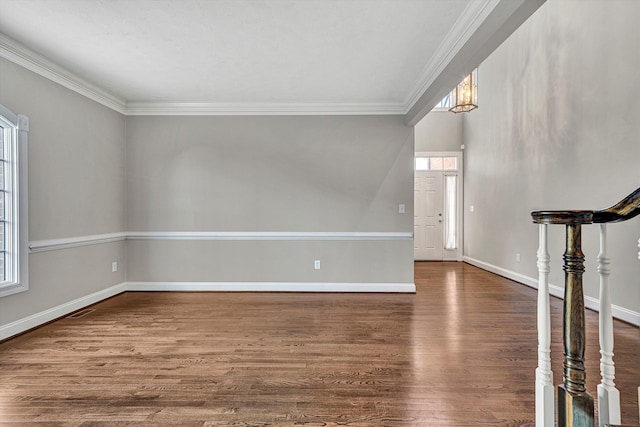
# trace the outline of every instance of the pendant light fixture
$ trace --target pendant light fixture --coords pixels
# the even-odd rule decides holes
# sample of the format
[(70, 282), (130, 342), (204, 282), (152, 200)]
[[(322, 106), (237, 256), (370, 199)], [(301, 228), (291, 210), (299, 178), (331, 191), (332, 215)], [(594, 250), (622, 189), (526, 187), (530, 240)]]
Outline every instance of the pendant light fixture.
[(451, 106), (448, 110), (454, 113), (468, 112), (478, 108), (477, 95), (477, 67), (461, 82), (456, 87), (451, 93), (450, 98)]

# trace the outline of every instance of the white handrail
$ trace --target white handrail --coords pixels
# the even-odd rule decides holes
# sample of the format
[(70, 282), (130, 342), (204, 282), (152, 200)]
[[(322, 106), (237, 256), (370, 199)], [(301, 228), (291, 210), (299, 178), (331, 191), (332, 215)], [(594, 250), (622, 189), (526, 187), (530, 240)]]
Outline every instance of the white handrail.
[(538, 348), (538, 366), (536, 370), (536, 389), (535, 396), (536, 418), (536, 427), (553, 427), (555, 422), (555, 412), (553, 378), (551, 367), (550, 351), (551, 337), (549, 291), (548, 278), (550, 270), (550, 257), (548, 251), (548, 235), (547, 224), (539, 224), (539, 247), (537, 255), (538, 259), (537, 265), (539, 273), (538, 288), (537, 313)]

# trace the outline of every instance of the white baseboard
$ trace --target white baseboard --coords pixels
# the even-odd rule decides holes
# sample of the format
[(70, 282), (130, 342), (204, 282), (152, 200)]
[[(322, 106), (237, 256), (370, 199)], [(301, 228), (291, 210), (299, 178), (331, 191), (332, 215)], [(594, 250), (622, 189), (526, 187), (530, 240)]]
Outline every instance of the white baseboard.
[(127, 291), (209, 291), (242, 292), (354, 292), (377, 293), (416, 293), (415, 283), (334, 283), (312, 282), (127, 282)]
[[(466, 256), (462, 259), (468, 263), (484, 270), (494, 273), (512, 280), (526, 285), (536, 289), (538, 288), (538, 280), (488, 263)], [(612, 313), (613, 317), (640, 327), (640, 313), (612, 304)], [(585, 307), (595, 311), (599, 311), (599, 299), (588, 296), (584, 296)], [(563, 299), (564, 297), (564, 288), (549, 283), (549, 291), (550, 295)]]
[(88, 306), (123, 292), (127, 290), (125, 282), (91, 294), (71, 301), (46, 310), (4, 325), (0, 325), (0, 340), (8, 338), (24, 332)]

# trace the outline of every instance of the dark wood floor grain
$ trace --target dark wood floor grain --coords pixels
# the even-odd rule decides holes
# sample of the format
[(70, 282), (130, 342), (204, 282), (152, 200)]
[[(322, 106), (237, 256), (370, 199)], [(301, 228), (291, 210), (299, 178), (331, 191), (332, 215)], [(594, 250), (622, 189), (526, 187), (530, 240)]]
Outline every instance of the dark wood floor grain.
[[(417, 294), (186, 293), (125, 293), (94, 306), (95, 310), (82, 317), (64, 319), (0, 344), (0, 425), (17, 426), (411, 426), (517, 426), (534, 421), (534, 372), (536, 365), (536, 291), (462, 263), (416, 263)], [(617, 383), (622, 395), (623, 423), (637, 423), (636, 387), (640, 384), (640, 329), (616, 321), (615, 326)], [(595, 395), (599, 365), (596, 313), (589, 312), (587, 346), (588, 389)], [(558, 384), (561, 373), (561, 301), (553, 299), (553, 370)]]

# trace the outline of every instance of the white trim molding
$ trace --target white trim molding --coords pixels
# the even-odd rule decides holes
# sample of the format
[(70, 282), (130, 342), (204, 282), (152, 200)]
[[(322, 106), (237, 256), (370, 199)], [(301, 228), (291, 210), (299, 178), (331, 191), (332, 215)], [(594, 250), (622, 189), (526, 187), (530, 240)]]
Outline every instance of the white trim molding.
[(288, 103), (210, 103), (188, 102), (129, 102), (87, 81), (72, 71), (68, 70), (6, 35), (0, 34), (0, 56), (12, 62), (124, 115), (168, 115), (175, 116), (194, 115), (198, 116), (209, 115), (406, 115), (423, 93), (436, 79), (497, 5), (503, 0), (475, 0), (470, 2), (449, 32), (429, 62), (423, 69), (412, 89), (403, 101), (398, 102), (340, 103), (318, 103), (310, 102)]
[(128, 240), (195, 240), (218, 241), (222, 240), (251, 241), (319, 241), (390, 241), (413, 240), (413, 232), (403, 232), (209, 232), (197, 231), (195, 232), (126, 232), (81, 236), (57, 239), (34, 241), (29, 243), (30, 252), (33, 253), (72, 248)]
[[(538, 281), (533, 278), (469, 257), (466, 255), (463, 259), (465, 262), (487, 271), (491, 272), (509, 279), (526, 285), (535, 289), (538, 289)], [(640, 326), (640, 313), (629, 309), (611, 304), (613, 317), (634, 325)], [(598, 299), (584, 295), (585, 307), (597, 312), (599, 312), (600, 303)], [(557, 298), (564, 299), (564, 288), (556, 285), (549, 284), (549, 293)]]
[[(7, 36), (0, 34), (0, 56), (10, 61), (118, 112), (125, 115), (173, 115), (177, 116), (192, 115), (198, 116), (209, 115), (408, 115), (430, 87), (444, 84), (438, 80), (450, 65), (461, 57), (461, 52), (467, 48), (463, 56), (471, 56), (466, 62), (475, 61), (466, 72), (470, 71), (491, 51), (483, 46), (481, 57), (476, 51), (471, 55), (468, 47), (471, 42), (473, 49), (478, 43), (487, 44), (481, 41), (498, 30), (501, 21), (490, 23), (490, 33), (481, 34), (480, 40), (473, 44), (486, 21), (496, 14), (497, 8), (499, 17), (509, 18), (524, 0), (472, 0), (462, 12), (428, 62), (421, 71), (410, 90), (403, 99), (396, 102), (371, 102), (367, 103), (349, 102), (321, 103), (308, 102), (290, 103), (210, 103), (188, 102), (160, 102), (128, 101), (86, 80)], [(537, 0), (533, 9), (526, 8), (525, 19), (545, 0)], [(533, 4), (535, 0), (526, 0), (528, 4)], [(413, 116), (409, 121), (417, 119)], [(490, 42), (489, 48), (494, 47)]]
[(415, 283), (341, 283), (319, 282), (127, 282), (127, 291), (183, 291), (248, 292), (330, 292), (353, 293), (416, 293)]
[(127, 235), (126, 233), (111, 233), (109, 234), (105, 234), (82, 236), (68, 238), (54, 239), (49, 240), (33, 241), (29, 243), (29, 248), (31, 253), (71, 248), (106, 243), (125, 240)]
[(175, 116), (194, 115), (198, 116), (209, 115), (404, 115), (408, 110), (403, 102), (391, 103), (244, 103), (149, 102), (128, 102), (85, 80), (76, 74), (62, 67), (18, 42), (0, 33), (0, 56), (12, 62), (124, 115), (170, 115)]
[(454, 175), (457, 177), (456, 200), (456, 218), (457, 244), (455, 249), (445, 249), (443, 244), (443, 261), (463, 261), (464, 233), (463, 220), (464, 216), (464, 158), (463, 151), (438, 151), (430, 152), (420, 151), (414, 153), (414, 174), (421, 171), (415, 171), (415, 159), (422, 157), (456, 157), (457, 161), (457, 169), (440, 171), (436, 170), (423, 171), (426, 172), (442, 172), (443, 176), (443, 192), (445, 185), (444, 180), (446, 176)]
[(405, 110), (406, 114), (424, 93), (429, 86), (433, 84), (436, 79), (443, 71), (447, 65), (451, 62), (462, 47), (470, 38), (500, 2), (500, 0), (476, 0), (469, 3), (450, 30), (445, 38), (427, 64), (423, 69), (416, 83), (404, 102)]
[(60, 85), (122, 114), (134, 116), (139, 115), (203, 116), (210, 115), (405, 115), (408, 109), (404, 102), (374, 103), (312, 103), (208, 103), (186, 102), (129, 102), (102, 89), (18, 42), (0, 33), (0, 57), (12, 62)]
[(101, 104), (120, 113), (126, 113), (126, 102), (119, 98), (88, 82), (77, 75), (67, 70), (16, 41), (0, 33), (0, 56), (18, 65), (38, 74), (75, 92)]
[(4, 325), (0, 325), (0, 341), (19, 334), (69, 314), (83, 308), (126, 291), (126, 284), (122, 283), (91, 294), (40, 312)]
[(128, 232), (126, 235), (127, 240), (237, 240), (261, 240), (284, 241), (290, 240), (311, 241), (315, 240), (334, 241), (338, 241), (345, 240), (349, 241), (372, 240), (386, 241), (391, 240), (413, 240), (413, 233), (395, 232), (204, 232)]
[(159, 115), (182, 116), (187, 115), (191, 116), (224, 115), (349, 115), (405, 115), (407, 109), (403, 103), (228, 103), (148, 102), (130, 102), (126, 104), (125, 114), (131, 116), (143, 115), (148, 116)]

